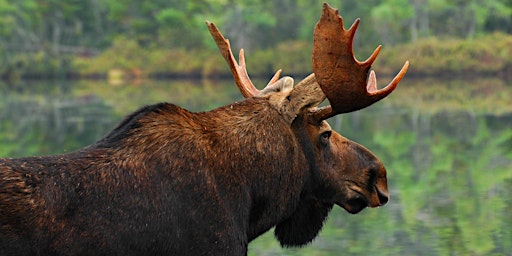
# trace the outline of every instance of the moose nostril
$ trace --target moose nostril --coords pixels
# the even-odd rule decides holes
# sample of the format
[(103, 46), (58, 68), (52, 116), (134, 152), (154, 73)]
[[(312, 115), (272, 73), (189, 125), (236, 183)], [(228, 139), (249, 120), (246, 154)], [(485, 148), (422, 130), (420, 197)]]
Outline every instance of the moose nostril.
[(383, 192), (378, 189), (377, 190), (377, 191), (379, 199), (380, 205), (384, 205), (388, 202), (389, 198), (388, 194)]

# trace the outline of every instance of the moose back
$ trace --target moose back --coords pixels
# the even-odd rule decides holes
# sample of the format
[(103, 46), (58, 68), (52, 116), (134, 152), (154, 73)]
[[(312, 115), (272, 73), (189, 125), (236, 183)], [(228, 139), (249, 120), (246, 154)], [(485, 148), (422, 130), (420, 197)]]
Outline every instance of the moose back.
[[(263, 90), (256, 89), (248, 77), (242, 52), (237, 63), (226, 40), (212, 23), (207, 23), (210, 31), (232, 71), (239, 89), (247, 99), (206, 112), (193, 113), (173, 104), (163, 103), (144, 107), (126, 117), (118, 126), (96, 143), (71, 153), (53, 156), (0, 159), (0, 255), (246, 255), (248, 243), (274, 226), (275, 236), (283, 246), (302, 246), (313, 240), (319, 232), (328, 213), (335, 204), (352, 213), (357, 213), (365, 208), (384, 205), (388, 200), (386, 170), (378, 158), (362, 146), (345, 138), (332, 130), (325, 119), (343, 113), (366, 107), (391, 93), (407, 70), (408, 62), (387, 88), (377, 90), (374, 72), (368, 71), (380, 48), (366, 62), (358, 62), (352, 56), (352, 42), (358, 21), (348, 30), (343, 29), (343, 22), (337, 11), (324, 4), (321, 18), (314, 31), (313, 73), (295, 86), (291, 77), (279, 78), (279, 71)], [(327, 96), (332, 106), (317, 107)], [(334, 50), (325, 45), (334, 45)]]

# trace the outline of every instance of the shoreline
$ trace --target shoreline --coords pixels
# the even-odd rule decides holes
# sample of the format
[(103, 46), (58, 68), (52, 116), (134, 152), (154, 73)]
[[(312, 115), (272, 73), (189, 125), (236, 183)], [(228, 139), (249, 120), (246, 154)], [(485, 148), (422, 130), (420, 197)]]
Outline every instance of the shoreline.
[[(129, 51), (120, 45), (113, 45), (95, 56), (63, 55), (54, 58), (42, 51), (35, 57), (27, 53), (21, 53), (10, 60), (6, 60), (4, 66), (0, 66), (0, 80), (9, 81), (42, 79), (99, 80), (121, 79), (126, 80), (149, 79), (163, 80), (170, 79), (230, 79), (232, 74), (217, 49), (167, 49), (142, 47), (133, 42), (122, 42), (131, 44)], [(423, 78), (427, 77), (450, 78), (496, 77), (512, 81), (512, 34), (494, 33), (479, 36), (469, 39), (442, 39), (434, 37), (422, 39), (416, 42), (385, 47), (373, 65), (378, 77), (394, 76), (407, 59), (411, 64), (406, 76), (410, 78)], [(311, 45), (298, 41), (283, 43), (274, 48), (254, 50), (246, 53), (247, 70), (251, 78), (269, 79), (279, 69), (283, 69), (283, 75), (295, 77), (304, 77), (312, 72), (311, 63)], [(364, 56), (364, 50), (355, 49), (357, 55)]]

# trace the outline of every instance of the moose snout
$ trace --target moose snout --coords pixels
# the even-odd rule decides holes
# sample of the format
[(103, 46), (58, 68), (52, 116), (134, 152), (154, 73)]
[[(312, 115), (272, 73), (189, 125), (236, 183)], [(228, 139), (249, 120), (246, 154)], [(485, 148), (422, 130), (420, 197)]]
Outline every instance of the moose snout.
[(386, 204), (389, 200), (389, 192), (387, 190), (383, 191), (377, 188), (376, 188), (379, 201), (379, 205), (377, 206), (382, 206)]
[(376, 160), (374, 167), (369, 169), (369, 178), (368, 180), (370, 196), (369, 199), (369, 207), (377, 207), (385, 205), (389, 200), (389, 193), (387, 187), (386, 169), (380, 161), (376, 158), (373, 158)]
[(370, 173), (368, 183), (370, 185), (370, 189), (373, 185), (373, 189), (369, 190), (371, 194), (369, 202), (369, 207), (377, 207), (385, 205), (389, 200), (389, 193), (387, 187), (386, 170), (380, 161), (377, 161), (375, 167), (370, 169), (369, 172)]
[(388, 189), (379, 189), (376, 185), (375, 188), (369, 198), (368, 206), (374, 208), (372, 207), (377, 207), (385, 205), (389, 200), (389, 194), (387, 190)]

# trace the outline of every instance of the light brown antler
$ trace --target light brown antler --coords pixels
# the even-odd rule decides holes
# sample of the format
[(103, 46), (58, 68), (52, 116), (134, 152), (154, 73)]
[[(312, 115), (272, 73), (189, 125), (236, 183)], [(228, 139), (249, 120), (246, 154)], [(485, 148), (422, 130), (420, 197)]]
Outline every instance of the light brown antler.
[(321, 120), (326, 119), (337, 114), (346, 113), (364, 108), (382, 99), (391, 93), (396, 87), (405, 74), (409, 65), (408, 60), (404, 65), (400, 71), (396, 76), (385, 88), (378, 90), (375, 74), (373, 70), (368, 74), (372, 64), (375, 60), (382, 46), (378, 46), (371, 56), (365, 62), (360, 62), (356, 60), (353, 52), (353, 43), (355, 34), (360, 20), (358, 18), (348, 30), (344, 30), (343, 21), (337, 10), (324, 3), (321, 17), (315, 28), (314, 35), (314, 44), (312, 57), (313, 69), (316, 79), (329, 101), (331, 105), (317, 110), (314, 116)]
[[(239, 65), (237, 62), (233, 54), (231, 49), (229, 40), (225, 38), (220, 32), (214, 23), (207, 21), (206, 23), (212, 36), (214, 39), (222, 55), (230, 67), (232, 73), (234, 77), (236, 83), (243, 96), (246, 98), (253, 97), (259, 95), (261, 91), (256, 88), (251, 81), (248, 75), (246, 68), (244, 54), (243, 49), (240, 50), (239, 57)], [(278, 70), (272, 78), (267, 85), (268, 86), (274, 84), (278, 80), (282, 70)]]

